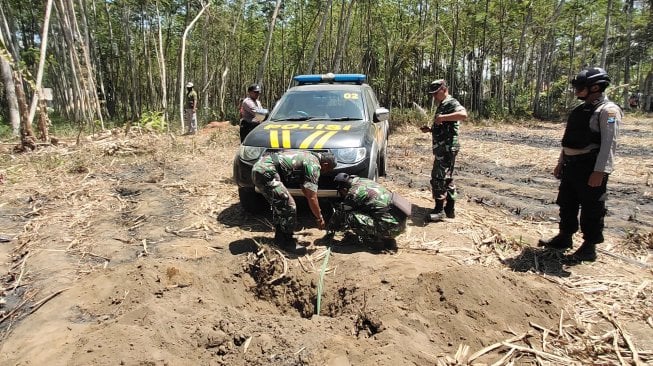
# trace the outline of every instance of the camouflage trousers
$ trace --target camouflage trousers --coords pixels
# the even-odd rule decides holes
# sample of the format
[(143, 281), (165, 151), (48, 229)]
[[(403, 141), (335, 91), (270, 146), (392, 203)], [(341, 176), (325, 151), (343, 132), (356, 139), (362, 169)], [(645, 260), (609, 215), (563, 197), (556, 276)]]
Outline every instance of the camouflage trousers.
[(187, 126), (188, 130), (188, 133), (196, 133), (198, 128), (197, 125), (197, 118), (196, 113), (192, 110), (194, 109), (185, 109), (184, 112), (184, 121)]
[(456, 187), (453, 181), (453, 176), (456, 156), (459, 150), (450, 146), (442, 145), (434, 147), (434, 160), (431, 175), (430, 185), (431, 184), (433, 198), (437, 200), (443, 200), (447, 199), (452, 201), (456, 199)]
[(406, 217), (403, 213), (392, 210), (391, 212), (379, 213), (365, 213), (352, 211), (343, 213), (341, 224), (341, 229), (349, 229), (356, 235), (364, 240), (375, 241), (383, 239), (392, 239), (396, 237), (400, 234), (405, 231), (406, 225)]
[(256, 171), (253, 175), (254, 184), (269, 203), (271, 207), (273, 215), (273, 222), (275, 230), (279, 230), (283, 233), (292, 235), (295, 229), (297, 221), (297, 210), (295, 201), (287, 189), (280, 180), (278, 173), (271, 171), (260, 172)]

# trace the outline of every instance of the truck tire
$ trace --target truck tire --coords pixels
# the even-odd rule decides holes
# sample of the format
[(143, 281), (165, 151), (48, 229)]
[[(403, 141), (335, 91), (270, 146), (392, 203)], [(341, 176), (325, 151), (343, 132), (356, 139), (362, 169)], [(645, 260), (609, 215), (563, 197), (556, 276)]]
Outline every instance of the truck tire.
[(386, 140), (382, 149), (379, 154), (380, 154), (380, 159), (378, 167), (379, 171), (379, 176), (386, 176), (387, 174), (387, 137)]
[(269, 209), (269, 205), (267, 201), (261, 194), (257, 193), (253, 187), (239, 187), (238, 192), (240, 203), (242, 207), (246, 212), (254, 214), (263, 214), (267, 213)]

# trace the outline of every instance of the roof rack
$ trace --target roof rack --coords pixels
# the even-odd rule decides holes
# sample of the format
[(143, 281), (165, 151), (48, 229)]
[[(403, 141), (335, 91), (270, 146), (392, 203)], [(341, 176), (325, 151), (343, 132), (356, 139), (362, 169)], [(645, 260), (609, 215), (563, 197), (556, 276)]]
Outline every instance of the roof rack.
[(318, 74), (302, 75), (298, 75), (293, 78), (298, 85), (314, 84), (325, 83), (342, 83), (363, 84), (366, 80), (366, 75), (362, 74), (338, 74), (329, 73), (325, 74)]

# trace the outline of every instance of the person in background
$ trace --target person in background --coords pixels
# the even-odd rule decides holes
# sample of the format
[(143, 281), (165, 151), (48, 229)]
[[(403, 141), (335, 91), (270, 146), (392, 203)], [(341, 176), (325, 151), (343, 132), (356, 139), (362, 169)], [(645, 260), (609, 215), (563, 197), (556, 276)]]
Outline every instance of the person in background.
[(560, 209), (559, 233), (550, 240), (539, 240), (539, 246), (565, 250), (573, 246), (572, 236), (579, 229), (579, 220), (578, 215), (580, 210), (580, 227), (583, 234), (583, 243), (574, 253), (566, 258), (569, 262), (596, 261), (596, 245), (604, 241), (603, 233), (606, 208), (607, 185), (609, 174), (613, 172), (618, 133), (623, 113), (620, 107), (608, 99), (604, 93), (610, 82), (610, 77), (604, 69), (597, 67), (582, 69), (571, 82), (576, 97), (584, 102), (572, 110), (568, 118), (562, 141), (562, 149), (552, 175), (561, 180), (556, 202)]
[(261, 86), (257, 84), (251, 84), (247, 90), (248, 95), (242, 102), (240, 108), (240, 141), (243, 142), (245, 138), (260, 122), (255, 119), (256, 115), (255, 111), (263, 108), (259, 99), (261, 91)]
[(337, 161), (332, 153), (315, 153), (299, 150), (286, 152), (282, 151), (262, 156), (254, 165), (252, 169), (252, 180), (255, 186), (270, 204), (273, 215), (273, 223), (275, 227), (275, 243), (281, 247), (295, 251), (301, 251), (305, 248), (298, 245), (293, 235), (297, 221), (297, 211), (295, 201), (286, 187), (287, 184), (298, 184), (307, 200), (310, 209), (316, 220), (317, 225), (320, 230), (325, 229), (326, 224), (323, 217), (318, 200), (318, 181), (321, 173), (328, 172), (334, 169)]
[(198, 97), (196, 91), (192, 90), (194, 86), (192, 82), (188, 82), (186, 85), (186, 89), (184, 111), (184, 122), (188, 127), (187, 134), (193, 134), (197, 133), (197, 118), (196, 114), (197, 106), (197, 101)]
[(629, 102), (630, 109), (638, 109), (639, 107), (639, 91), (636, 92), (638, 93), (633, 93), (629, 98), (628, 102)]
[(457, 197), (456, 187), (453, 181), (453, 175), (456, 156), (459, 150), (458, 134), (460, 121), (467, 119), (467, 111), (458, 101), (449, 94), (446, 80), (440, 79), (430, 83), (427, 92), (433, 99), (437, 107), (432, 126), (421, 126), (422, 133), (432, 133), (432, 137), (434, 160), (431, 175), (431, 182), (432, 194), (435, 201), (435, 206), (429, 216), (431, 221), (440, 221), (445, 217), (455, 218), (455, 201)]

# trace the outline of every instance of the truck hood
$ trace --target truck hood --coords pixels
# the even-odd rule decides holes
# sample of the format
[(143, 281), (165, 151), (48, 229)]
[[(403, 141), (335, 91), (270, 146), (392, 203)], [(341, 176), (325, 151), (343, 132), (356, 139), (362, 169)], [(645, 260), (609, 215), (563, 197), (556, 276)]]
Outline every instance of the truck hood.
[(285, 149), (321, 149), (338, 148), (359, 147), (363, 145), (369, 122), (360, 120), (352, 121), (339, 121), (320, 120), (316, 121), (266, 121), (255, 128), (244, 140), (243, 145)]

